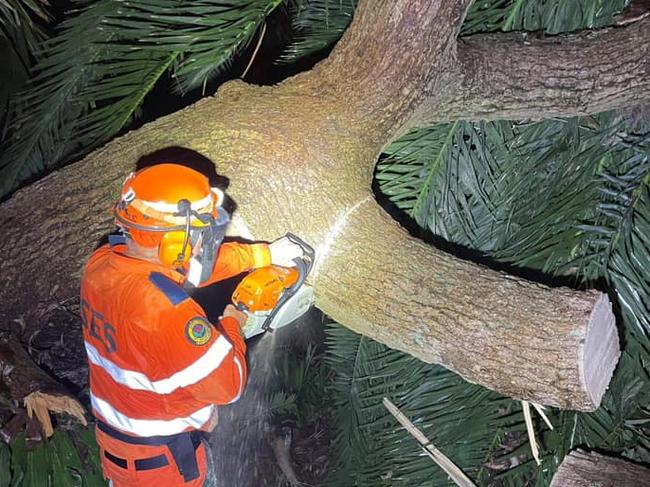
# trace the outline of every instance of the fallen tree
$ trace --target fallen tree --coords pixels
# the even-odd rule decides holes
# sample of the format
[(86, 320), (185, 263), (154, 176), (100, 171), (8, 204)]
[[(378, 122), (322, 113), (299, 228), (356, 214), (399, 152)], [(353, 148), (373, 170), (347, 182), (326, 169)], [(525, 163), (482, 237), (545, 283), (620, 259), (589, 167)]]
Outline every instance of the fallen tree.
[(458, 39), (458, 33), (470, 0), (360, 1), (354, 21), (329, 58), (311, 70), (273, 87), (252, 86), (236, 81), (225, 84), (216, 95), (118, 138), (81, 160), (16, 193), (0, 209), (3, 232), (0, 241), (5, 253), (1, 266), (6, 285), (0, 292), (3, 319), (31, 313), (29, 302), (47, 303), (56, 284), (56, 299), (76, 294), (81, 266), (100, 237), (112, 229), (110, 208), (123, 178), (143, 155), (171, 146), (193, 149), (214, 162), (218, 172), (230, 180), (228, 191), (239, 206), (232, 231), (247, 237), (270, 240), (290, 230), (317, 246), (317, 261), (311, 279), (319, 308), (347, 327), (429, 362), (441, 363), (467, 379), (513, 397), (564, 408), (591, 410), (599, 405), (619, 355), (618, 340), (610, 303), (604, 293), (548, 287), (462, 261), (412, 238), (381, 209), (371, 191), (373, 168), (383, 146), (406, 131), (423, 123), (468, 119), (531, 118), (578, 115), (628, 106), (650, 98), (650, 22), (647, 18), (621, 28), (542, 39), (516, 34), (497, 34)]

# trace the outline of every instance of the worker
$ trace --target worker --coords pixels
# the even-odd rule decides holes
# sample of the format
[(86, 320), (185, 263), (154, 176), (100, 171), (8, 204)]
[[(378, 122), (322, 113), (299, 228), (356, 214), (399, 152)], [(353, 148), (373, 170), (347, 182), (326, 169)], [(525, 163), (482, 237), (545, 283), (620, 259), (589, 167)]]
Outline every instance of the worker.
[(216, 405), (232, 403), (239, 398), (246, 382), (245, 344), (240, 330), (247, 317), (229, 304), (218, 323), (210, 323), (205, 312), (187, 292), (190, 287), (207, 285), (255, 268), (273, 264), (291, 266), (293, 259), (303, 254), (300, 247), (283, 238), (272, 243), (243, 244), (223, 241), (229, 217), (222, 205), (224, 195), (220, 190), (210, 187), (207, 177), (192, 169), (178, 164), (160, 164), (136, 171), (126, 179), (114, 209), (115, 219), (123, 234), (110, 237), (108, 244), (97, 248), (86, 264), (81, 283), (81, 315), (90, 376), (90, 402), (97, 421), (96, 432), (104, 475), (114, 487), (180, 486), (189, 487), (208, 485), (208, 451), (201, 432), (210, 432), (216, 424)]

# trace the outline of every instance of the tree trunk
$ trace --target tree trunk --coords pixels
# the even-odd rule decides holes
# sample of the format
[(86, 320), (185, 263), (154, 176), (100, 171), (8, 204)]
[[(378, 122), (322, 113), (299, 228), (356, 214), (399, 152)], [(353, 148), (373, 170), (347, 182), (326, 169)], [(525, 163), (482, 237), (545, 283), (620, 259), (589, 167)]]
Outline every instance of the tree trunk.
[(650, 487), (650, 469), (623, 459), (604, 456), (594, 452), (589, 453), (581, 450), (577, 450), (565, 457), (549, 487)]
[(374, 165), (385, 144), (432, 113), (421, 111), (439, 105), (439, 118), (446, 117), (448, 104), (454, 104), (463, 75), (457, 56), (456, 36), (470, 0), (380, 0), (361, 2), (353, 23), (330, 57), (315, 68), (274, 87), (252, 87), (236, 81), (225, 84), (216, 95), (123, 136), (79, 161), (18, 192), (0, 208), (1, 244), (5, 252), (0, 269), (8, 285), (0, 291), (5, 319), (29, 313), (36, 303), (46, 304), (56, 283), (56, 300), (77, 293), (81, 266), (101, 236), (112, 230), (110, 208), (123, 179), (141, 157), (168, 146), (191, 149), (214, 162), (217, 172), (230, 180), (228, 190), (238, 207), (231, 230), (241, 235), (269, 241), (291, 230), (317, 247), (316, 265), (310, 280), (316, 292), (317, 306), (346, 326), (403, 351), (453, 369), (469, 380), (522, 400), (588, 411), (598, 407), (618, 357), (618, 341), (609, 299), (601, 293), (549, 288), (464, 262), (413, 239), (378, 207), (370, 190)]

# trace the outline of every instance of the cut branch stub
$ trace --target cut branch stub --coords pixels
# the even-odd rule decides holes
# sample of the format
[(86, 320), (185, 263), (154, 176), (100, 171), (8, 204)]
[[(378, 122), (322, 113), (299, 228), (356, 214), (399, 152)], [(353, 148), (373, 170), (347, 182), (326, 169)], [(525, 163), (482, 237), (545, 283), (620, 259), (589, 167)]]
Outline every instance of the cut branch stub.
[(612, 458), (593, 452), (588, 452), (577, 450), (565, 457), (549, 487), (650, 487), (650, 469), (621, 458)]
[(618, 340), (611, 305), (606, 295), (595, 291), (582, 292), (566, 288), (550, 288), (459, 260), (410, 237), (380, 209), (373, 200), (369, 199), (348, 216), (347, 224), (329, 251), (326, 265), (319, 266), (314, 277), (317, 305), (327, 313), (356, 331), (428, 362), (437, 363), (457, 372), (466, 379), (515, 398), (563, 408), (590, 411), (598, 407), (609, 382), (619, 355)]

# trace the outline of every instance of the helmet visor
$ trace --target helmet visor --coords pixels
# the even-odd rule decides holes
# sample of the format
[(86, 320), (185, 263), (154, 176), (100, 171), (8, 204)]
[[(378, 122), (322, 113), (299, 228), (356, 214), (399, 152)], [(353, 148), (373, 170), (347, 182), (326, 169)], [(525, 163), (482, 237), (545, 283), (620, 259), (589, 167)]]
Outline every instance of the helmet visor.
[(208, 281), (213, 271), (220, 245), (223, 241), (230, 218), (227, 212), (221, 207), (219, 207), (216, 219), (213, 215), (206, 215), (210, 222), (204, 227), (192, 230), (192, 240), (193, 254), (190, 260), (188, 275), (188, 282), (196, 286)]

